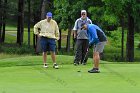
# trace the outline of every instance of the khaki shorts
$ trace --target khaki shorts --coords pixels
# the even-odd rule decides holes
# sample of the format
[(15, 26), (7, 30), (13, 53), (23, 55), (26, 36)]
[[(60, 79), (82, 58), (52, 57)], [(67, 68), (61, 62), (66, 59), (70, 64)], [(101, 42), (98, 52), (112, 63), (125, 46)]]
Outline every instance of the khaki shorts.
[(102, 53), (105, 45), (106, 45), (106, 41), (102, 42), (100, 42), (95, 45), (94, 48), (94, 52), (97, 52)]

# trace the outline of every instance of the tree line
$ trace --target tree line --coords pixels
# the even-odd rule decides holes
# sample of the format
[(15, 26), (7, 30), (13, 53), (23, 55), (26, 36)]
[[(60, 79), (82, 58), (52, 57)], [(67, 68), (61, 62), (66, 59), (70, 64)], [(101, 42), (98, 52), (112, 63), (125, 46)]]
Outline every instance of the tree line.
[[(140, 1), (138, 0), (0, 0), (0, 28), (0, 42), (4, 42), (5, 36), (5, 31), (6, 19), (8, 19), (8, 16), (12, 15), (12, 12), (14, 12), (14, 16), (18, 17), (17, 18), (17, 43), (22, 46), (23, 40), (24, 28), (25, 20), (28, 24), (28, 44), (30, 47), (30, 26), (41, 20), (45, 18), (45, 15), (46, 11), (52, 11), (54, 15), (54, 19), (58, 22), (60, 29), (60, 36), (61, 34), (61, 29), (65, 29), (64, 30), (68, 29), (67, 43), (66, 47), (68, 52), (70, 51), (70, 41), (72, 28), (76, 19), (80, 17), (80, 10), (84, 9), (88, 11), (88, 17), (92, 18), (93, 23), (99, 25), (106, 31), (112, 31), (120, 27), (122, 28), (122, 59), (124, 56), (124, 52), (123, 54), (124, 48), (124, 29), (127, 29), (127, 46), (126, 51), (127, 57), (127, 61), (133, 61), (134, 59), (134, 33), (136, 32), (140, 32), (140, 26), (139, 28), (140, 22), (140, 12), (139, 14), (140, 8)], [(33, 46), (36, 47), (36, 43), (37, 39), (35, 35), (34, 34), (33, 40), (34, 38)], [(61, 49), (61, 36), (60, 39), (58, 43), (58, 48)], [(13, 7), (14, 4), (17, 7), (13, 8), (9, 7)]]

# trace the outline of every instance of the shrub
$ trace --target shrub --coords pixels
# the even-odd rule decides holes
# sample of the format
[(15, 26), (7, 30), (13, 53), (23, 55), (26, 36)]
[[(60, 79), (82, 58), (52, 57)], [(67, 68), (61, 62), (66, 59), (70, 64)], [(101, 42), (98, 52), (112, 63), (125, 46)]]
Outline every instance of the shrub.
[(34, 52), (34, 50), (32, 46), (30, 48), (26, 45), (22, 44), (24, 45), (20, 46), (16, 44), (3, 44), (2, 46), (1, 44), (0, 50), (3, 50), (0, 52), (11, 54), (33, 54)]
[(139, 42), (138, 47), (140, 50), (140, 44)]

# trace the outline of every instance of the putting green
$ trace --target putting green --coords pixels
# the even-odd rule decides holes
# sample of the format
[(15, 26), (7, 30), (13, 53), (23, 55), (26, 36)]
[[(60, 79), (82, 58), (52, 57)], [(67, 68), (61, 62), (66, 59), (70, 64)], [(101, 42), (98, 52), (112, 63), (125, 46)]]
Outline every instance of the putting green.
[[(10, 58), (0, 60), (0, 93), (95, 93), (139, 93), (140, 89), (140, 64), (117, 64), (105, 62), (102, 62), (100, 67), (101, 73), (92, 74), (87, 72), (91, 67), (92, 66), (89, 62), (89, 64), (85, 66), (79, 65), (81, 66), (74, 66), (71, 64), (73, 57), (65, 56), (58, 56), (58, 61), (60, 68), (61, 69), (54, 69), (52, 68), (52, 64), (53, 63), (49, 62), (49, 68), (43, 68), (41, 64), (42, 58), (41, 56), (26, 56), (28, 57)], [(64, 60), (66, 60), (65, 62), (68, 64), (64, 64)], [(90, 58), (88, 61), (92, 61)], [(49, 61), (51, 61), (50, 59), (49, 57)], [(79, 71), (81, 72), (76, 72)]]

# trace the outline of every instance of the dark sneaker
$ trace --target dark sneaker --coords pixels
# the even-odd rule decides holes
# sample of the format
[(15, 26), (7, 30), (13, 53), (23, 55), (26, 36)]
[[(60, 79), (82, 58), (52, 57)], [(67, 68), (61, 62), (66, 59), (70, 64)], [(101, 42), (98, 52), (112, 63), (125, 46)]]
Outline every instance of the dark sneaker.
[(100, 73), (99, 69), (95, 68), (92, 69), (87, 72), (92, 73)]
[(59, 68), (57, 64), (55, 63), (53, 66), (53, 68), (58, 69)]

